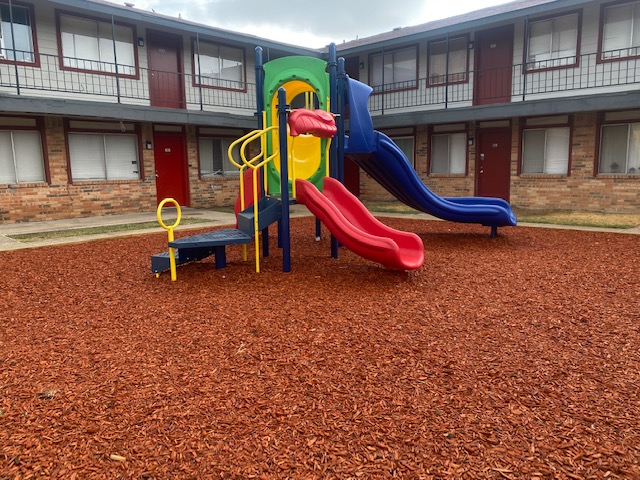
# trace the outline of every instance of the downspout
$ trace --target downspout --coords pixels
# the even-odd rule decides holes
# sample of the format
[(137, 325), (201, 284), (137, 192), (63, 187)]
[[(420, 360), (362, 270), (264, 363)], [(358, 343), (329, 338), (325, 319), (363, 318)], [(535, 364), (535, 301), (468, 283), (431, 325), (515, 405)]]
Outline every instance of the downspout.
[(382, 47), (382, 78), (381, 82), (382, 86), (381, 97), (381, 114), (384, 115), (385, 91), (385, 54), (384, 47)]
[(200, 49), (199, 34), (200, 33), (196, 32), (196, 41), (197, 61), (197, 65), (198, 85), (200, 105), (200, 110), (203, 111), (203, 107), (202, 84), (201, 68)]
[(445, 44), (446, 42), (445, 51), (445, 109), (449, 108), (448, 107), (448, 101), (449, 79), (449, 33), (447, 33), (446, 39)]
[(528, 66), (529, 37), (529, 17), (525, 17), (525, 35), (524, 40), (525, 38), (524, 45), (524, 55), (523, 72), (522, 70), (523, 80), (522, 101), (524, 102), (526, 98), (526, 94)]
[(14, 55), (13, 61), (16, 80), (16, 91), (19, 96), (21, 92), (20, 87), (18, 67), (17, 62), (17, 57), (15, 45), (14, 25), (13, 16), (12, 1), (10, 0), (8, 2), (9, 7), (10, 21), (10, 26), (12, 41), (13, 57)]
[(116, 44), (115, 23), (114, 17), (115, 16), (111, 15), (112, 39), (114, 57), (115, 71), (116, 85), (117, 99), (118, 103), (121, 103), (121, 96), (119, 80), (119, 74), (117, 52)]

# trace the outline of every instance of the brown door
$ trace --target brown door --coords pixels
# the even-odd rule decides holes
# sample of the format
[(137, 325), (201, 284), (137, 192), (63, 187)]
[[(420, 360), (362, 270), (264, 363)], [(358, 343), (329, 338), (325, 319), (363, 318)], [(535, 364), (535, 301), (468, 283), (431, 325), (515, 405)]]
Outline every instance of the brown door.
[(147, 45), (149, 72), (149, 89), (151, 106), (173, 108), (185, 108), (184, 95), (184, 78), (182, 66), (182, 41), (181, 37), (159, 32), (147, 31)]
[(475, 44), (476, 46), (474, 104), (478, 105), (510, 102), (511, 94), (513, 63), (513, 51), (514, 33), (512, 24), (504, 27), (481, 31), (476, 34)]
[(346, 58), (345, 61), (345, 70), (349, 77), (355, 80), (359, 80), (360, 74), (360, 59), (358, 55), (354, 57)]
[(478, 196), (487, 197), (497, 197), (509, 201), (511, 158), (511, 128), (496, 130), (480, 131), (478, 137), (476, 170), (477, 168)]
[(165, 198), (173, 198), (182, 206), (189, 206), (187, 177), (186, 172), (186, 159), (183, 135), (179, 134), (161, 133), (156, 133), (153, 138), (154, 150), (157, 196), (158, 204)]
[(344, 162), (344, 184), (347, 189), (356, 196), (360, 196), (360, 167), (356, 163), (346, 156), (345, 155)]

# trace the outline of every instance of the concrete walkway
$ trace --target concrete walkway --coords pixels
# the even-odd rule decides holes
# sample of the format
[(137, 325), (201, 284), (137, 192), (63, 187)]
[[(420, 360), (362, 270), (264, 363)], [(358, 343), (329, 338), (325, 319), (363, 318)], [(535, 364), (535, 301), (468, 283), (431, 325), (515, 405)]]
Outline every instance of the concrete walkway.
[[(35, 222), (6, 224), (0, 224), (0, 251), (4, 251), (72, 243), (77, 243), (94, 240), (162, 232), (164, 231), (159, 225), (149, 228), (86, 235), (27, 242), (12, 238), (13, 235), (83, 229), (97, 227), (103, 227), (151, 222), (157, 223), (155, 211), (115, 215), (102, 216)], [(202, 222), (179, 226), (177, 232), (193, 229), (209, 228), (230, 225), (235, 225), (235, 217), (233, 213), (204, 209), (182, 208), (182, 219), (198, 219)], [(613, 229), (546, 224), (533, 224), (519, 223), (520, 226), (543, 228), (564, 229), (606, 232), (624, 234), (640, 234), (640, 226), (629, 229)], [(411, 214), (376, 213), (379, 217), (395, 217), (420, 220), (438, 220), (430, 215), (421, 213)], [(303, 205), (291, 205), (291, 217), (306, 216), (311, 214)], [(166, 208), (163, 217), (165, 223), (170, 224), (175, 220), (175, 209)]]
[[(4, 251), (81, 242), (125, 236), (129, 236), (162, 232), (166, 231), (158, 225), (155, 211), (79, 218), (34, 222), (6, 224), (0, 224), (0, 251)], [(231, 225), (235, 225), (235, 214), (227, 212), (181, 207), (182, 219), (198, 219), (198, 223), (185, 224), (181, 223), (175, 231), (179, 232), (194, 229), (210, 228)], [(11, 238), (15, 235), (62, 231), (136, 224), (150, 222), (156, 223), (153, 227), (130, 230), (56, 238), (38, 241), (27, 241)], [(164, 208), (163, 213), (163, 221), (168, 225), (172, 225), (176, 218), (175, 208)], [(291, 205), (291, 217), (310, 215), (307, 209), (300, 205)]]

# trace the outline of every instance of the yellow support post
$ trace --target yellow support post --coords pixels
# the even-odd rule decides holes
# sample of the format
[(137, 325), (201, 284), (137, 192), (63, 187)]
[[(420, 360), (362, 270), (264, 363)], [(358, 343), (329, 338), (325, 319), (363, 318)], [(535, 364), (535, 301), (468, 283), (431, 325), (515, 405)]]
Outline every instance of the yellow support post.
[[(181, 209), (178, 202), (172, 198), (164, 198), (157, 207), (157, 218), (161, 227), (168, 231), (168, 243), (174, 242), (174, 229), (179, 225), (181, 218)], [(177, 214), (177, 218), (174, 224), (170, 226), (167, 226), (162, 219), (162, 209), (166, 203), (172, 203), (176, 206)], [(169, 247), (170, 269), (172, 282), (177, 280), (175, 253), (175, 248)]]
[[(277, 149), (271, 156), (266, 157), (266, 149), (267, 145), (266, 136), (272, 132), (278, 130), (278, 126), (273, 126), (260, 130), (255, 130), (243, 136), (232, 143), (229, 147), (227, 152), (230, 162), (240, 169), (240, 189), (241, 211), (245, 210), (244, 172), (246, 168), (250, 168), (252, 172), (254, 219), (254, 231), (256, 255), (256, 272), (260, 272), (259, 261), (259, 241), (258, 194), (257, 171), (262, 167), (273, 160), (279, 153)], [(256, 140), (260, 140), (260, 152), (252, 158), (248, 159), (245, 151), (249, 144)], [(233, 156), (233, 149), (240, 144), (239, 150), (240, 158), (236, 160)], [(246, 260), (246, 246), (243, 245), (243, 259)]]

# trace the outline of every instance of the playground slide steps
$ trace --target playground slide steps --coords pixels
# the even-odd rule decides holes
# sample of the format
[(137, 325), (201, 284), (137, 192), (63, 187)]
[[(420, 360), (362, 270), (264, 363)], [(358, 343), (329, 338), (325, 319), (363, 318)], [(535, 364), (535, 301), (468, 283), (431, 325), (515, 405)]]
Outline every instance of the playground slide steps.
[[(266, 196), (258, 199), (258, 232), (281, 219), (281, 200), (275, 196)], [(253, 237), (254, 227), (254, 210), (252, 205), (238, 214), (238, 229), (248, 235)]]
[[(226, 267), (226, 257), (225, 246), (232, 244), (248, 244), (252, 242), (252, 237), (236, 229), (225, 229), (182, 238), (169, 243), (169, 247), (176, 248), (176, 265), (178, 265), (203, 259), (211, 255), (215, 255), (215, 268), (220, 269)], [(152, 273), (160, 273), (170, 269), (170, 261), (169, 252), (162, 252), (151, 257), (151, 267)]]
[[(239, 244), (250, 244), (253, 238), (254, 226), (254, 216), (253, 205), (238, 214), (238, 228), (218, 230), (182, 238), (169, 242), (168, 246), (175, 249), (175, 255), (176, 265), (180, 265), (190, 262), (201, 260), (215, 254), (215, 268), (220, 269), (226, 267), (226, 245)], [(266, 196), (260, 199), (258, 204), (259, 210), (258, 222), (259, 230), (264, 229), (281, 218), (280, 202), (279, 198)], [(170, 257), (168, 251), (151, 256), (151, 271), (155, 274), (170, 270)]]

